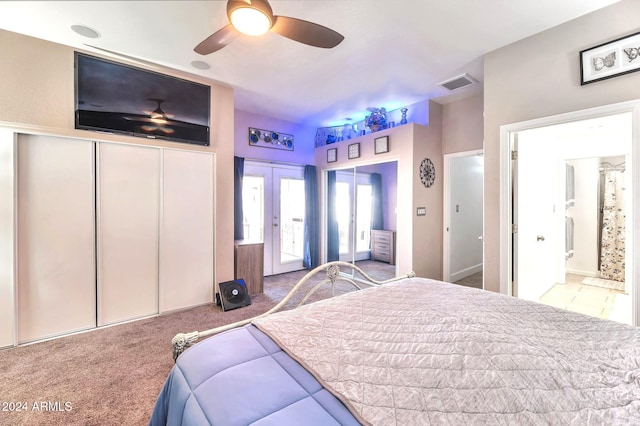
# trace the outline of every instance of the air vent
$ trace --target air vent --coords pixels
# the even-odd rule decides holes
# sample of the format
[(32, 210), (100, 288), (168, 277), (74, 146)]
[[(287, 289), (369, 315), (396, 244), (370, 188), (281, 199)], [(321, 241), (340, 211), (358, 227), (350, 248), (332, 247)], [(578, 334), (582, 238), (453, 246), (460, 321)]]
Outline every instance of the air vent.
[(469, 75), (465, 73), (461, 75), (445, 81), (438, 84), (450, 91), (453, 91), (473, 84), (478, 82)]

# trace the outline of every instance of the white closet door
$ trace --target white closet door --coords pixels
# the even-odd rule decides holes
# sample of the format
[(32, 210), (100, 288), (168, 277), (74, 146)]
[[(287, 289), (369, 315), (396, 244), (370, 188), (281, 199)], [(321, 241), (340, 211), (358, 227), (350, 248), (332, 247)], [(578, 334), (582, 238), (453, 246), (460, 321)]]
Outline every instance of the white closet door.
[(99, 143), (98, 151), (98, 326), (151, 315), (158, 313), (158, 233), (159, 215), (160, 153), (159, 149), (104, 143)]
[(61, 334), (95, 327), (96, 321), (95, 306), (95, 247), (94, 210), (93, 143), (47, 136), (20, 135), (18, 142), (18, 341), (22, 343)]
[(163, 212), (161, 229), (160, 296), (160, 311), (163, 312), (195, 305), (207, 303), (212, 301), (214, 277), (213, 180), (213, 158), (212, 154), (172, 150), (163, 150)]
[(15, 309), (15, 241), (14, 228), (15, 218), (14, 214), (15, 206), (14, 188), (16, 179), (15, 170), (16, 145), (14, 141), (14, 133), (6, 129), (0, 129), (0, 347), (14, 345)]

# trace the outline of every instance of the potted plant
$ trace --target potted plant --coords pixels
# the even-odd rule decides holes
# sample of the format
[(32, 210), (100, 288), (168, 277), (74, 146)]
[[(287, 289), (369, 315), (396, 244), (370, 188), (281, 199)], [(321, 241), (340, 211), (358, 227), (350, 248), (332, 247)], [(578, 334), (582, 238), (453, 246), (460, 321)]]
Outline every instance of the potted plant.
[(370, 132), (375, 132), (382, 129), (386, 128), (387, 124), (386, 109), (384, 108), (366, 108), (372, 113), (365, 118), (365, 125), (372, 130)]

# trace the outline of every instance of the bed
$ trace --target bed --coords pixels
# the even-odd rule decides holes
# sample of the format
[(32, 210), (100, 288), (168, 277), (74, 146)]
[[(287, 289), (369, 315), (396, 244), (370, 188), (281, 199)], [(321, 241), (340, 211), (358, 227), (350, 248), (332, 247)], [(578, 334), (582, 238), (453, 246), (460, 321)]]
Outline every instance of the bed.
[[(327, 271), (328, 277), (314, 288), (346, 278), (359, 290), (284, 311), (266, 313), (258, 317), (218, 329), (177, 335), (173, 343), (177, 360), (158, 399), (149, 424), (205, 424), (228, 425), (337, 424), (408, 425), (437, 424), (559, 424), (640, 424), (640, 329), (498, 294), (413, 276), (365, 285), (342, 274), (339, 268), (353, 266), (334, 261), (309, 273), (292, 291), (319, 271)], [(198, 343), (194, 340), (216, 334)]]

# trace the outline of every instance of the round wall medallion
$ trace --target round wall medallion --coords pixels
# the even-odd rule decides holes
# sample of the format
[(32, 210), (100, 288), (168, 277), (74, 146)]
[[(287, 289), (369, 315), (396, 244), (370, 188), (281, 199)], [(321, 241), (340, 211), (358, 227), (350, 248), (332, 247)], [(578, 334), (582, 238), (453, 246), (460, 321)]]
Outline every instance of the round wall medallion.
[(432, 186), (435, 180), (435, 167), (433, 163), (430, 159), (426, 158), (420, 163), (420, 177), (423, 184), (427, 188)]

